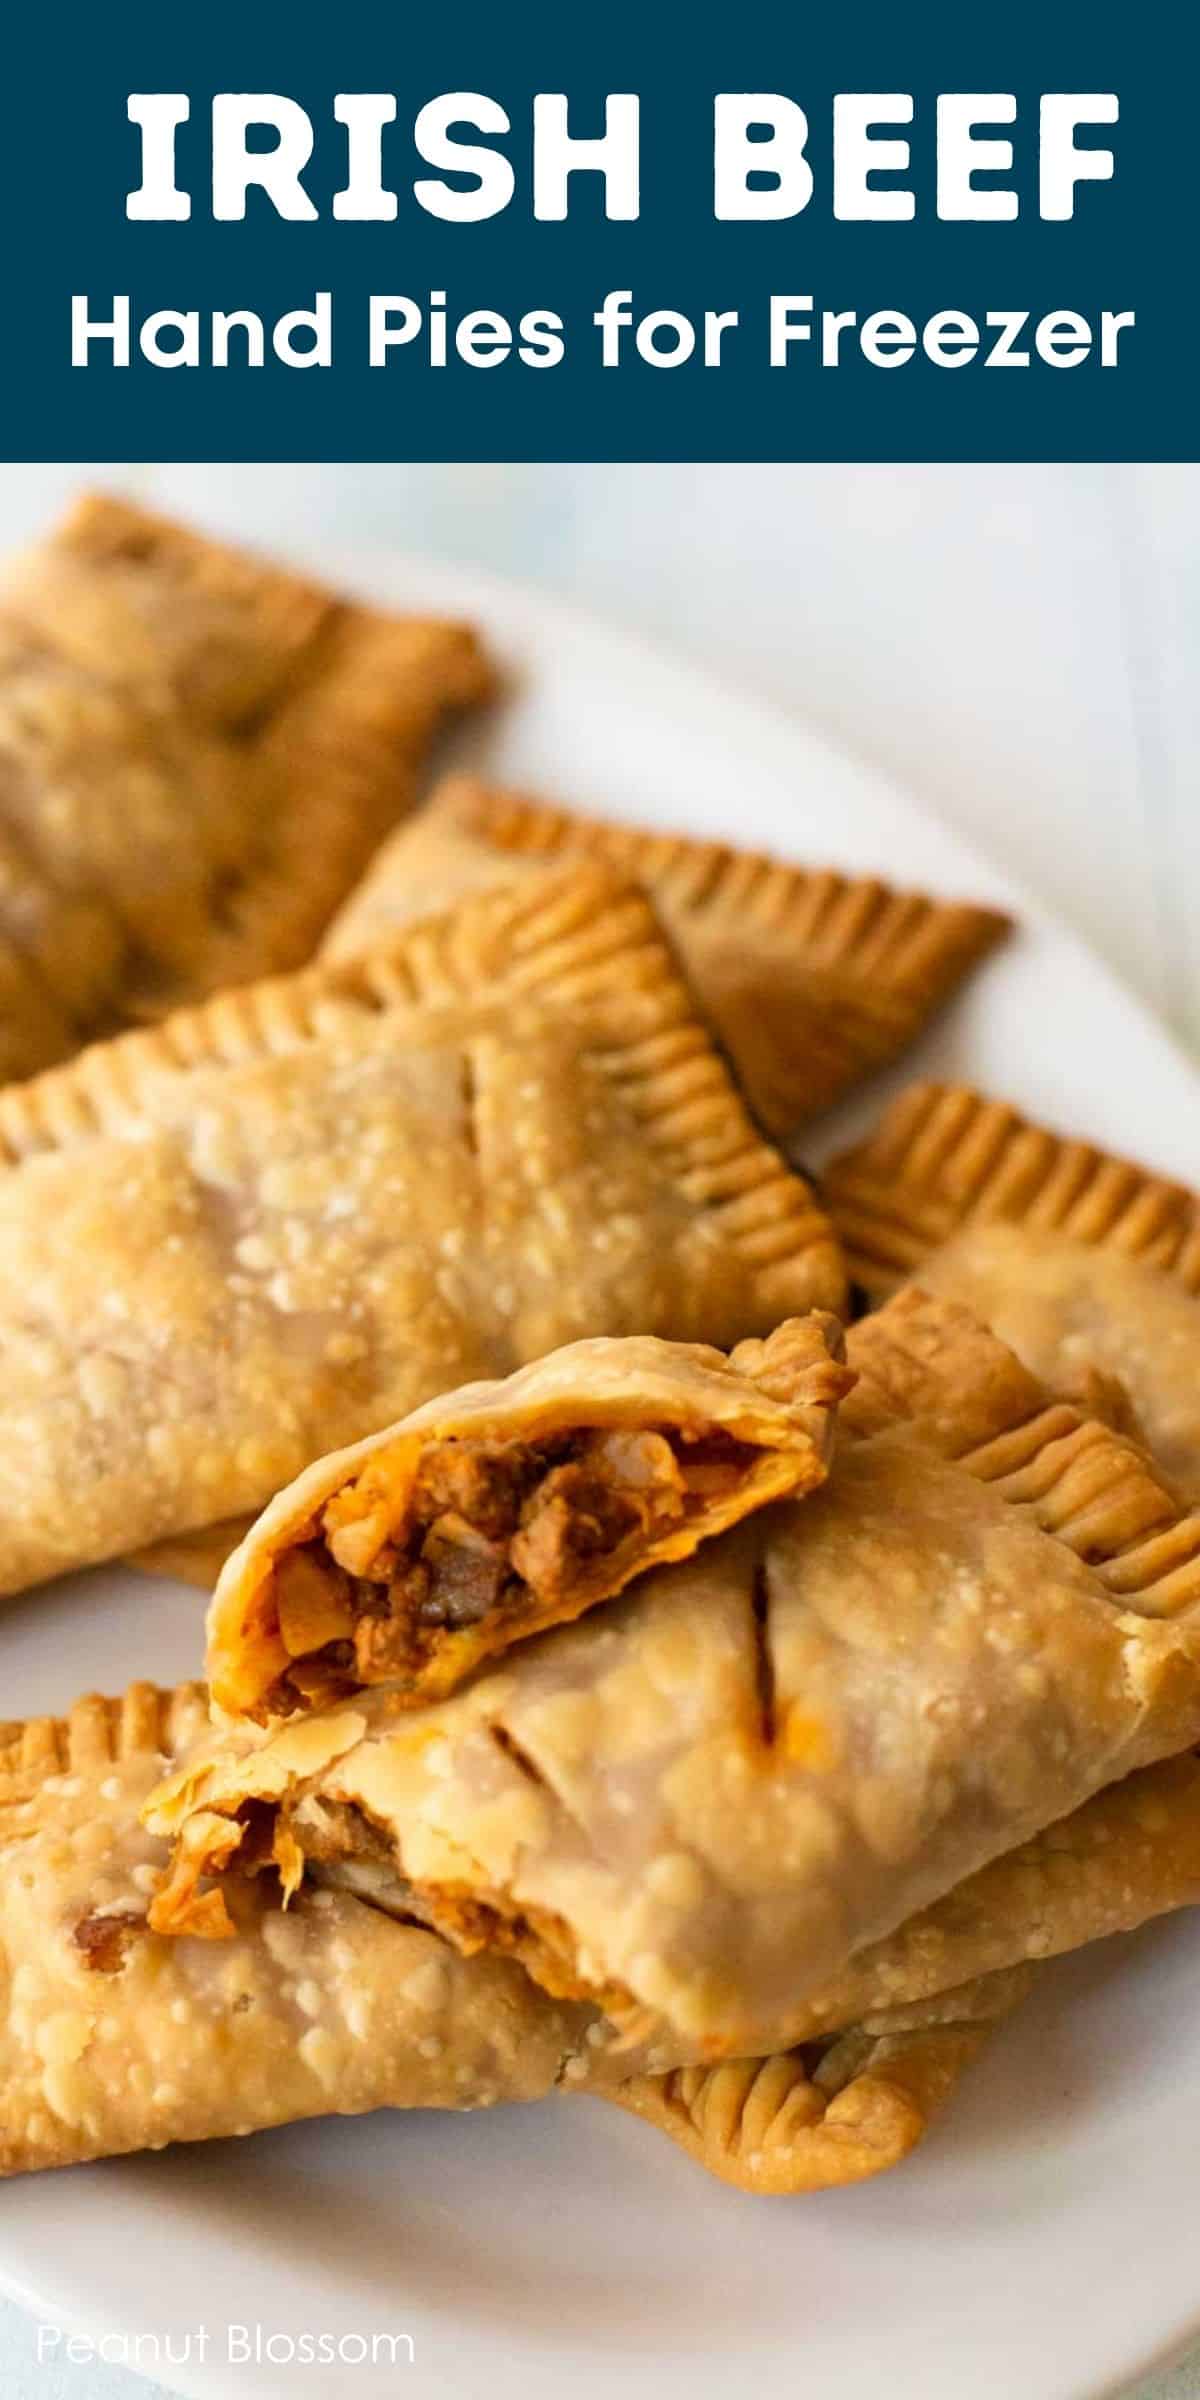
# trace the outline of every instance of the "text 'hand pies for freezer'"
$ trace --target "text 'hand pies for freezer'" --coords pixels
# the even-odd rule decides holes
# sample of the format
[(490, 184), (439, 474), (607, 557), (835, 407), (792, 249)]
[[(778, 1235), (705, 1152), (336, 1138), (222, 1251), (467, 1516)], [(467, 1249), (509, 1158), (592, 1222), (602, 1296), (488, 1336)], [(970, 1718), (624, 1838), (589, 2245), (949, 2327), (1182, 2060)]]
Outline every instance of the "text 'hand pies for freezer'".
[(560, 810), (466, 777), (447, 780), (408, 831), (389, 841), (332, 928), (327, 948), (333, 957), (353, 956), (409, 921), (475, 890), (586, 858), (636, 880), (650, 893), (698, 995), (739, 1072), (751, 1105), (767, 1130), (782, 1137), (835, 1100), (862, 1076), (896, 1058), (1007, 928), (996, 911), (899, 891), (875, 879), (802, 868), (679, 834), (648, 832)]
[(611, 1597), (651, 1565), (681, 1557), (770, 1500), (810, 1490), (825, 1479), (836, 1405), (851, 1382), (837, 1319), (812, 1314), (731, 1353), (638, 1337), (585, 1340), (550, 1354), (500, 1382), (474, 1384), (423, 1405), (398, 1424), (312, 1467), (270, 1504), (221, 1579), (210, 1615), (207, 1669), (217, 1707), (261, 1718), (346, 1698), (361, 1687), (385, 1684), (407, 1706), (447, 1694), (487, 1656)]
[(1012, 1107), (962, 1087), (920, 1084), (900, 1095), (867, 1138), (832, 1164), (823, 1180), (823, 1195), (843, 1237), (852, 1275), (877, 1297), (914, 1272), (924, 1288), (970, 1305), (1052, 1389), (1079, 1394), (1082, 1404), (1103, 1414), (1116, 1381), (1132, 1402), (1132, 1425), (1188, 1500), (1200, 1503), (1200, 1198), (1189, 1188), (1023, 1119)]
[(848, 1432), (823, 1490), (762, 1512), (577, 1625), (518, 1648), (444, 1703), (397, 1718), (385, 1692), (368, 1693), (163, 1788), (150, 1821), (179, 1844), (162, 1920), (187, 1923), (192, 1897), (236, 1858), (248, 1823), (274, 1822), (275, 1855), (294, 1881), (308, 1847), (387, 1857), (415, 1907), (466, 1948), (509, 1947), (550, 1990), (590, 1998), (625, 2023), (649, 2014), (709, 2058), (787, 2047), (804, 2008), (863, 1948), (1118, 1777), (1188, 1746), (1200, 1732), (1200, 1518), (1187, 1518), (1139, 1449), (1046, 1394), (1006, 1348), (961, 1308), (908, 1293), (854, 1329), (847, 1347), (860, 1380), (840, 1413)]
[(4, 797), (0, 837), (0, 1080), (27, 1076), (126, 1024), (199, 999), (220, 986), (303, 963), (379, 840), (411, 806), (426, 747), (445, 713), (488, 697), (492, 674), (469, 627), (382, 613), (344, 601), (306, 579), (111, 498), (93, 497), (0, 577), (0, 752)]
[(0, 1274), (11, 1302), (0, 1313), (0, 1590), (10, 1590), (261, 1504), (311, 1460), (396, 1418), (449, 1384), (503, 1372), (583, 1334), (638, 1332), (728, 1345), (816, 1304), (838, 1308), (845, 1293), (838, 1247), (805, 1185), (756, 1134), (639, 892), (591, 869), (531, 888), (483, 896), (368, 960), (238, 990), (0, 1095)]
[(312, 1881), (285, 1914), (265, 1877), (239, 1887), (236, 1930), (223, 1944), (153, 1933), (147, 1911), (167, 1853), (139, 1824), (139, 1807), (167, 1759), (186, 1751), (206, 1726), (205, 1694), (196, 1684), (165, 1692), (139, 1683), (116, 1702), (89, 1696), (62, 1721), (42, 1719), (0, 1729), (0, 1985), (6, 1998), (0, 2048), (0, 2174), (11, 2174), (184, 2142), (241, 2134), (310, 2117), (387, 2108), (468, 2109), (566, 2091), (617, 2100), (659, 2126), (713, 2173), (761, 2192), (799, 2192), (881, 2171), (910, 2149), (981, 2035), (984, 2013), (999, 2014), (1010, 1996), (1000, 1979), (975, 2003), (979, 2027), (929, 2025), (865, 2038), (852, 2031), (781, 2060), (722, 2068), (726, 2084), (646, 2072), (635, 2055), (615, 2053), (589, 2010), (552, 2001), (509, 1959), (463, 1957), (428, 1929), (394, 1919), (375, 1897)]

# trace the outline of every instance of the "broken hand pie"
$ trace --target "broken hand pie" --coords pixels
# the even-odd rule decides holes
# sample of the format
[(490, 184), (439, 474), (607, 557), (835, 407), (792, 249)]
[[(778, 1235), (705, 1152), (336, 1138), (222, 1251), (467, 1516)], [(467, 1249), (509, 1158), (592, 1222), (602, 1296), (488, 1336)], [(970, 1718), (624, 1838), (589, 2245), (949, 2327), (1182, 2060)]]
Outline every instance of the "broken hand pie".
[(592, 1999), (626, 2026), (655, 2022), (707, 2059), (787, 2047), (808, 2003), (866, 1946), (1118, 1777), (1187, 1746), (1200, 1733), (1200, 1518), (1188, 1518), (1137, 1447), (1047, 1395), (1007, 1349), (962, 1309), (909, 1292), (854, 1329), (848, 1351), (860, 1379), (840, 1414), (850, 1429), (829, 1484), (800, 1503), (772, 1506), (577, 1625), (518, 1648), (447, 1701), (398, 1719), (385, 1691), (371, 1692), (188, 1773), (157, 1795), (149, 1822), (179, 1840), (174, 1881), (159, 1901), (164, 1925), (213, 1911), (206, 1879), (237, 1863), (248, 1823), (274, 1825), (266, 1849), (294, 1882), (307, 1854), (384, 1857), (409, 1903), (465, 1949), (511, 1949), (551, 1992)]
[(1170, 1761), (1106, 1792), (1024, 1850), (999, 1861), (862, 1958), (807, 2011), (799, 2043), (769, 2058), (664, 2068), (605, 2039), (590, 2010), (551, 2001), (510, 1960), (462, 1957), (431, 1931), (390, 1918), (369, 1872), (309, 1881), (284, 1916), (270, 1880), (260, 1876), (230, 1892), (238, 1929), (223, 1944), (153, 1934), (147, 1918), (167, 1850), (139, 1825), (139, 1808), (168, 1760), (211, 1738), (202, 1686), (163, 1691), (141, 1683), (115, 1702), (88, 1696), (62, 1721), (38, 1719), (0, 1731), (0, 1979), (6, 1995), (6, 2037), (0, 2045), (0, 2172), (10, 2173), (372, 2107), (475, 2107), (559, 2091), (613, 2100), (667, 2133), (713, 2174), (755, 2193), (807, 2192), (882, 2171), (910, 2152), (995, 2023), (1021, 1997), (1028, 1980), (1015, 1965), (1196, 1901), (1200, 1891), (1200, 1766), (1193, 1757)]
[(530, 888), (484, 895), (369, 959), (237, 990), (0, 1094), (0, 1268), (9, 1300), (0, 1315), (0, 1591), (261, 1505), (331, 1443), (354, 1441), (450, 1385), (501, 1373), (581, 1335), (631, 1332), (728, 1345), (815, 1305), (839, 1308), (845, 1294), (839, 1250), (807, 1187), (757, 1135), (639, 893), (589, 869)]
[(236, 1930), (224, 1944), (154, 1934), (147, 1915), (166, 1852), (139, 1824), (139, 1807), (167, 1759), (187, 1750), (206, 1726), (205, 1692), (195, 1684), (164, 1691), (142, 1682), (115, 1701), (88, 1696), (62, 1721), (38, 1719), (0, 1729), (0, 1981), (6, 1998), (0, 2052), (0, 2174), (15, 2173), (380, 2107), (465, 2109), (539, 2097), (559, 2089), (618, 2100), (668, 2133), (712, 2172), (756, 2191), (798, 2192), (880, 2171), (908, 2151), (1010, 1992), (995, 1978), (971, 2025), (940, 2023), (864, 2036), (852, 2030), (779, 2060), (720, 2068), (721, 2078), (648, 2074), (636, 2055), (614, 2052), (590, 2011), (552, 2001), (509, 1959), (465, 1959), (436, 1935), (335, 1884), (310, 1882), (285, 1914), (266, 1878), (239, 1886)]
[(311, 1467), (270, 1505), (222, 1577), (210, 1616), (207, 1673), (217, 1708), (261, 1718), (349, 1697), (359, 1688), (383, 1685), (408, 1706), (447, 1694), (487, 1656), (612, 1597), (650, 1566), (681, 1557), (771, 1499), (798, 1495), (825, 1480), (836, 1405), (850, 1384), (838, 1320), (815, 1314), (724, 1354), (639, 1337), (585, 1340), (550, 1354), (499, 1383), (479, 1383), (425, 1404), (395, 1426)]
[(962, 1087), (918, 1084), (899, 1096), (870, 1135), (829, 1167), (821, 1189), (845, 1242), (851, 1273), (875, 1297), (915, 1271), (923, 1287), (965, 1303), (987, 1321), (1043, 1381), (1103, 1414), (1117, 1385), (1130, 1395), (1129, 1431), (1141, 1436), (1186, 1500), (1200, 1500), (1200, 1196), (1186, 1187), (1022, 1119), (1012, 1107)]
[(115, 1701), (85, 1698), (65, 1721), (35, 1720), (0, 1732), (0, 1973), (6, 2001), (0, 2051), (0, 2172), (12, 2173), (183, 2141), (233, 2135), (329, 2112), (352, 2114), (382, 2106), (473, 2107), (548, 2091), (581, 2032), (581, 2012), (555, 2006), (504, 1960), (467, 1961), (420, 1927), (398, 1924), (345, 1891), (309, 1888), (284, 1916), (265, 1881), (239, 1892), (237, 1935), (225, 1944), (163, 1940), (150, 1932), (146, 1918), (165, 1853), (139, 1826), (138, 1810), (168, 1757), (185, 1751), (207, 1724), (203, 1687), (161, 1691), (143, 1682)]
[(339, 600), (317, 585), (111, 498), (92, 498), (0, 578), (0, 1081), (26, 1076), (101, 1036), (237, 981), (304, 962), (378, 841), (409, 808), (428, 741), (447, 711), (487, 697), (492, 674), (467, 627), (387, 615)]
[(1006, 920), (994, 911), (898, 891), (875, 879), (811, 870), (681, 835), (646, 832), (549, 807), (468, 777), (447, 781), (411, 827), (388, 843), (330, 931), (327, 951), (336, 958), (356, 955), (402, 924), (475, 890), (584, 858), (604, 863), (647, 888), (763, 1126), (779, 1137), (791, 1132), (866, 1074), (895, 1058), (1006, 930)]

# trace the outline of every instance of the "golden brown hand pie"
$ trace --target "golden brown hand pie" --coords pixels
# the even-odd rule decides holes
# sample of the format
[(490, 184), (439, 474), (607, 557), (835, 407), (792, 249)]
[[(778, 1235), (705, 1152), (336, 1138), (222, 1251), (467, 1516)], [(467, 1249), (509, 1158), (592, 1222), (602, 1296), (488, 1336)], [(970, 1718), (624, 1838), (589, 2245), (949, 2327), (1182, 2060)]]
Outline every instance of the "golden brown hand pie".
[(62, 1722), (41, 1719), (0, 1731), (0, 1968), (7, 2034), (0, 2046), (0, 2171), (8, 2172), (376, 2106), (476, 2106), (561, 2088), (618, 2100), (660, 2126), (712, 2172), (755, 2191), (791, 2193), (879, 2171), (907, 2153), (980, 2045), (988, 2025), (1021, 1995), (1022, 1977), (995, 1971), (939, 2001), (943, 1976), (984, 1961), (1039, 1956), (1200, 1898), (1200, 1765), (1189, 1757), (1152, 1769), (1105, 1793), (1026, 1851), (1001, 1861), (857, 1964), (857, 1973), (813, 2015), (804, 2047), (772, 2059), (654, 2074), (600, 2041), (589, 2013), (551, 2002), (508, 1960), (463, 1958), (425, 1929), (393, 1920), (346, 1889), (309, 1883), (284, 1917), (265, 1878), (231, 1892), (239, 1933), (223, 1945), (152, 1935), (145, 1918), (167, 1851), (138, 1827), (138, 1806), (169, 1759), (206, 1733), (205, 1693), (195, 1685), (164, 1693), (141, 1683), (116, 1702), (87, 1698)]
[[(0, 1729), (0, 1979), (5, 2001), (0, 2053), (0, 2173), (7, 2174), (378, 2107), (472, 2108), (567, 2089), (626, 2099), (620, 2078), (638, 2064), (607, 2051), (588, 2012), (551, 2001), (510, 1960), (463, 1958), (435, 1935), (335, 1886), (309, 1883), (284, 1915), (264, 1877), (237, 1887), (237, 1933), (220, 1945), (150, 1932), (146, 1912), (166, 1851), (139, 1827), (138, 1808), (168, 1758), (188, 1748), (206, 1724), (205, 1692), (195, 1684), (167, 1692), (137, 1683), (117, 1702), (89, 1696), (60, 1721), (41, 1719)], [(777, 2065), (722, 2070), (752, 2086), (735, 2129), (732, 2101), (639, 2072), (625, 2103), (652, 2118), (660, 2096), (661, 2127), (714, 2172), (768, 2192), (803, 2188), (880, 2169), (912, 2145), (931, 2099), (965, 2062), (962, 2031), (931, 2026), (927, 2035), (863, 2041), (852, 2033)], [(811, 2099), (803, 2106), (797, 2080), (812, 2072)]]
[(1200, 1902), (1200, 1760), (1190, 1753), (1147, 1768), (1110, 1787), (1018, 1849), (1001, 1856), (885, 1939), (861, 1951), (835, 1983), (797, 2014), (793, 2047), (761, 2057), (629, 2073), (629, 2054), (586, 2035), (559, 2069), (559, 2088), (613, 2101), (667, 2134), (711, 2174), (763, 2197), (797, 2195), (867, 2179), (901, 2162), (922, 2139), (995, 2028), (1029, 1992), (1037, 1963)]
[(649, 890), (692, 981), (740, 1074), (751, 1105), (767, 1130), (784, 1136), (837, 1098), (864, 1075), (897, 1057), (1007, 928), (998, 912), (898, 891), (874, 879), (806, 869), (688, 837), (646, 832), (562, 811), (462, 776), (447, 781), (408, 831), (390, 840), (332, 928), (328, 949), (336, 958), (357, 954), (395, 927), (472, 891), (581, 857), (606, 862)]
[(164, 1787), (150, 1821), (181, 1839), (164, 1921), (187, 1921), (190, 1896), (240, 1852), (247, 1817), (270, 1820), (285, 1879), (301, 1873), (306, 1844), (382, 1850), (411, 1889), (412, 1905), (465, 1948), (510, 1947), (550, 1990), (593, 1999), (622, 2021), (657, 2020), (708, 2058), (788, 2047), (805, 2010), (862, 1949), (1121, 1775), (1184, 1748), (1200, 1734), (1200, 1518), (1186, 1518), (1141, 1451), (1047, 1395), (1007, 1349), (963, 1310), (910, 1292), (855, 1328), (848, 1347), (860, 1380), (841, 1411), (851, 1433), (822, 1492), (768, 1509), (584, 1621), (520, 1648), (447, 1701), (398, 1721), (384, 1692), (368, 1693)]
[(214, 1704), (232, 1714), (264, 1718), (347, 1698), (360, 1688), (386, 1685), (399, 1706), (448, 1694), (488, 1656), (612, 1597), (652, 1565), (682, 1557), (768, 1501), (814, 1489), (826, 1476), (836, 1405), (850, 1384), (839, 1321), (817, 1313), (724, 1353), (645, 1337), (593, 1338), (551, 1353), (500, 1382), (474, 1384), (424, 1404), (399, 1423), (311, 1467), (269, 1505), (221, 1579), (210, 1614), (207, 1668)]
[(639, 893), (591, 869), (528, 889), (487, 895), (398, 939), (392, 953), (230, 993), (0, 1094), (0, 1358), (0, 1590), (259, 1506), (310, 1461), (468, 1378), (496, 1375), (584, 1334), (638, 1332), (730, 1345), (792, 1313), (843, 1300), (840, 1253), (807, 1188), (757, 1136)]
[(205, 1694), (197, 1685), (165, 1693), (140, 1683), (119, 1700), (84, 1699), (61, 1724), (45, 1719), (4, 1728), (0, 1740), (0, 1966), (5, 2002), (0, 2051), (0, 2172), (10, 2173), (189, 2140), (236, 2134), (326, 2113), (353, 2114), (382, 2106), (465, 2108), (547, 2092), (580, 2037), (581, 2013), (551, 2004), (509, 1961), (466, 1961), (425, 1929), (396, 1922), (346, 1892), (308, 1888), (284, 1916), (264, 1879), (235, 1894), (239, 1931), (228, 1942), (166, 1941), (148, 1931), (145, 1918), (165, 1852), (139, 1828), (138, 1809), (169, 1756), (186, 1747), (206, 1722)]
[(1077, 1391), (1087, 1406), (1117, 1379), (1129, 1392), (1136, 1427), (1186, 1498), (1200, 1502), (1200, 1198), (1195, 1192), (1079, 1141), (1056, 1135), (966, 1088), (920, 1084), (900, 1095), (869, 1137), (830, 1167), (822, 1191), (842, 1234), (854, 1276), (876, 1297), (915, 1271), (924, 1287), (969, 1304), (1052, 1388)]
[(0, 582), (0, 1081), (27, 1075), (124, 1024), (201, 997), (219, 986), (302, 963), (382, 835), (409, 809), (428, 741), (447, 710), (486, 698), (492, 677), (474, 635), (464, 626), (386, 615), (339, 599), (315, 584), (111, 498), (86, 499), (54, 535), (8, 568)]

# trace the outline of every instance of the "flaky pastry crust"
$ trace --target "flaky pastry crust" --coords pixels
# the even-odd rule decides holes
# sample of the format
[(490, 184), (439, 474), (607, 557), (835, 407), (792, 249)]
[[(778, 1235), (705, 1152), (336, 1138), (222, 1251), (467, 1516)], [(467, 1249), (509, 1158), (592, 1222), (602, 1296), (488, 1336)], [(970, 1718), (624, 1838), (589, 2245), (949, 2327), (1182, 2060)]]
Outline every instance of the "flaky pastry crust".
[(892, 2034), (847, 2033), (823, 2049), (794, 2048), (767, 2056), (682, 2068), (658, 2077), (635, 2077), (602, 2095), (669, 2136), (697, 2163), (726, 2183), (755, 2196), (798, 2196), (865, 2181), (900, 2164), (920, 2142), (987, 2041), (992, 2022), (1007, 2013), (1021, 1995), (1002, 1981), (989, 1997), (990, 2013), (973, 2020), (907, 2028)]
[[(353, 2114), (384, 2106), (463, 2108), (584, 2090), (637, 2109), (715, 2173), (762, 2191), (790, 2191), (883, 2168), (912, 2144), (934, 2093), (966, 2063), (958, 2025), (872, 2038), (848, 2034), (804, 2053), (813, 2104), (801, 2109), (798, 2059), (721, 2069), (729, 2082), (646, 2074), (633, 2054), (616, 2052), (589, 2012), (554, 2003), (507, 1960), (462, 1958), (434, 1935), (337, 1886), (308, 1884), (284, 1916), (264, 1879), (238, 1889), (236, 1930), (218, 1947), (190, 1936), (168, 1940), (148, 1929), (147, 1912), (165, 1852), (138, 1824), (138, 1804), (165, 1761), (187, 1751), (206, 1727), (206, 1693), (195, 1684), (164, 1691), (142, 1682), (115, 1701), (89, 1695), (62, 1720), (38, 1719), (0, 1729), (0, 2173), (11, 2174), (184, 2141), (219, 2138), (326, 2113)], [(986, 2010), (998, 2014), (993, 1977)]]
[(229, 1714), (265, 1718), (349, 1697), (366, 1684), (386, 1684), (396, 1705), (411, 1706), (449, 1693), (486, 1658), (605, 1601), (654, 1565), (684, 1557), (767, 1502), (816, 1489), (827, 1473), (836, 1407), (851, 1383), (839, 1321), (818, 1312), (725, 1353), (646, 1337), (592, 1338), (548, 1354), (503, 1380), (472, 1384), (426, 1403), (383, 1431), (310, 1467), (270, 1504), (222, 1574), (209, 1615), (207, 1669), (214, 1705)]
[(1192, 1756), (1166, 1762), (1108, 1790), (860, 1957), (805, 2015), (803, 2045), (769, 2059), (655, 2068), (654, 2051), (617, 2044), (591, 2012), (554, 2003), (500, 1958), (463, 1959), (434, 1936), (333, 1882), (306, 1886), (284, 1918), (265, 1879), (238, 1888), (236, 1932), (223, 1944), (154, 1935), (146, 1920), (167, 1850), (138, 1826), (138, 1802), (166, 1763), (208, 1738), (206, 1696), (198, 1684), (165, 1691), (138, 1683), (116, 1702), (89, 1695), (63, 1720), (38, 1719), (0, 1729), (1, 2171), (9, 2172), (282, 2123), (298, 2116), (390, 2106), (474, 2106), (558, 2090), (615, 2099), (667, 2133), (713, 2173), (756, 2193), (804, 2192), (881, 2171), (907, 2154), (1001, 2015), (1023, 1995), (1030, 1962), (1200, 1898), (1200, 1765)]
[(1190, 1752), (1159, 1762), (1099, 1791), (1091, 1800), (1014, 1850), (1001, 1855), (881, 1941), (860, 1949), (839, 1977), (808, 2003), (794, 2030), (807, 2043), (854, 2024), (869, 2032), (895, 2028), (898, 2014), (909, 2009), (924, 2011), (940, 1996), (951, 2015), (968, 2016), (1001, 1976), (1116, 1934), (1129, 1933), (1156, 1917), (1200, 1903), (1200, 1761)]
[(993, 1326), (1044, 1382), (1093, 1406), (1116, 1382), (1128, 1391), (1132, 1423), (1186, 1499), (1200, 1501), (1200, 1195), (1084, 1142), (1057, 1135), (1022, 1118), (1013, 1108), (963, 1087), (921, 1084), (900, 1095), (870, 1136), (830, 1166), (822, 1190), (843, 1238), (854, 1277), (876, 1297), (913, 1272), (928, 1290), (963, 1301)]
[(837, 1099), (862, 1076), (896, 1058), (1008, 927), (998, 912), (899, 891), (873, 877), (849, 878), (829, 870), (812, 870), (682, 835), (648, 832), (559, 809), (460, 775), (445, 782), (411, 828), (389, 841), (330, 931), (330, 955), (353, 956), (416, 916), (477, 889), (580, 858), (603, 862), (648, 889), (764, 1127), (782, 1137)]
[(581, 2015), (546, 2001), (508, 1961), (464, 1961), (426, 1929), (400, 1924), (345, 1892), (307, 1888), (284, 1916), (265, 1881), (239, 1892), (237, 1932), (220, 1946), (194, 1939), (167, 1941), (147, 1930), (147, 1913), (165, 1853), (139, 1826), (139, 1807), (169, 1758), (194, 1739), (206, 1722), (205, 1694), (199, 1685), (163, 1692), (141, 1683), (116, 1702), (89, 1696), (64, 1721), (40, 1720), (6, 1728), (0, 1738), (0, 2096), (0, 2172), (11, 2173), (182, 2141), (243, 2133), (309, 2116), (396, 2106), (470, 2107), (547, 2092), (582, 2035)]
[(468, 627), (385, 614), (341, 600), (312, 582), (111, 497), (83, 500), (54, 535), (8, 567), (0, 584), (0, 1080), (26, 1076), (128, 1022), (160, 1014), (226, 984), (302, 963), (382, 835), (407, 811), (430, 738), (448, 710), (481, 701), (491, 689), (491, 671)]
[(590, 869), (533, 888), (487, 895), (401, 937), (389, 954), (240, 988), (0, 1095), (0, 1270), (13, 1304), (0, 1321), (6, 1371), (0, 1414), (0, 1591), (257, 1507), (333, 1443), (354, 1441), (452, 1383), (502, 1372), (584, 1334), (637, 1332), (730, 1345), (814, 1304), (838, 1309), (845, 1293), (839, 1250), (807, 1187), (757, 1135), (640, 893)]
[(764, 1512), (576, 1626), (519, 1649), (446, 1702), (397, 1722), (380, 1692), (267, 1738), (233, 1763), (214, 1760), (160, 1792), (150, 1821), (178, 1839), (181, 1899), (233, 1854), (248, 1802), (261, 1801), (302, 1859), (330, 1802), (369, 1823), (424, 1912), (464, 1948), (509, 1947), (550, 1990), (597, 1999), (610, 2015), (655, 2017), (708, 2058), (788, 2047), (804, 2011), (863, 1949), (1122, 1775), (1187, 1747), (1200, 1733), (1200, 1519), (1187, 1516), (1138, 1448), (1048, 1396), (1008, 1350), (963, 1310), (910, 1292), (853, 1330), (848, 1349), (861, 1380), (842, 1410), (852, 1432), (823, 1491)]

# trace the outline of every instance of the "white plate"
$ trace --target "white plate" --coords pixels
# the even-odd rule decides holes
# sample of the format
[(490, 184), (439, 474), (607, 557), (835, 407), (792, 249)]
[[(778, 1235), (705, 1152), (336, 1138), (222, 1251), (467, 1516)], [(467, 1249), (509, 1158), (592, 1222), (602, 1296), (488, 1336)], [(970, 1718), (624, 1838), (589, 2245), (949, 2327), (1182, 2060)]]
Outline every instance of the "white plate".
[[(755, 2203), (709, 2182), (657, 2136), (613, 2111), (575, 2100), (463, 2119), (415, 2116), (316, 2126), (18, 2182), (0, 2193), (0, 2288), (60, 2324), (159, 2340), (142, 2362), (179, 2394), (345, 2400), (346, 2394), (480, 2395), (496, 2400), (646, 2400), (672, 2390), (710, 2400), (767, 2375), (819, 2400), (1093, 2400), (1188, 2337), (1200, 2322), (1193, 2160), (1200, 2135), (1200, 1929), (1187, 1917), (1045, 1971), (1036, 1998), (999, 2036), (927, 2146), (894, 2177), (813, 2201)], [(321, 556), (305, 562), (389, 601), (461, 611), (483, 622), (516, 673), (517, 695), (475, 750), (491, 766), (570, 800), (1015, 906), (1025, 929), (924, 1046), (918, 1065), (973, 1077), (1051, 1118), (1196, 1180), (1196, 1077), (1165, 1034), (1076, 939), (882, 779), (792, 724), (532, 592), (420, 562)], [(194, 1594), (107, 1571), (16, 1604), (4, 1616), (5, 1715), (60, 1706), (88, 1683), (118, 1689), (133, 1670), (169, 1678), (199, 1666), (200, 1610)], [(415, 2365), (244, 2363), (227, 2355), (227, 2324), (348, 2339), (408, 2333)]]

